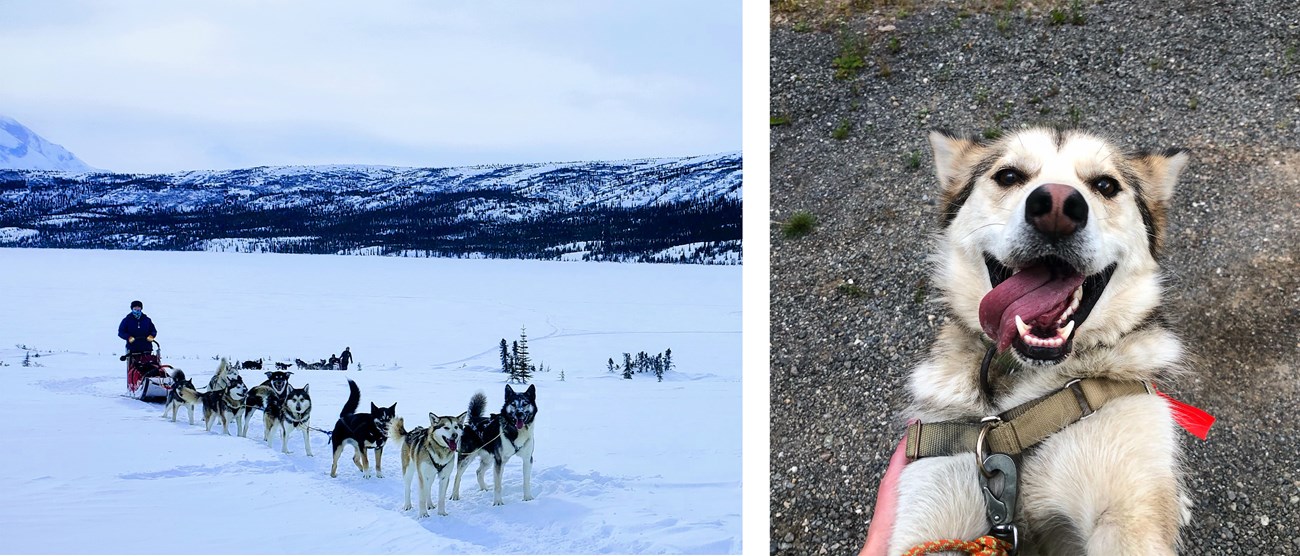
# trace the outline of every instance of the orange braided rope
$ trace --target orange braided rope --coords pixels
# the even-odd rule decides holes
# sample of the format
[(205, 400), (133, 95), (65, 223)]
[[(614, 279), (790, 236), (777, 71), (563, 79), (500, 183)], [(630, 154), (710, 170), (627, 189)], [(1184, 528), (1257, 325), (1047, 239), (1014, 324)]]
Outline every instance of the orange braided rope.
[(973, 556), (1007, 556), (1012, 548), (1012, 543), (990, 536), (984, 536), (971, 541), (952, 539), (926, 542), (914, 547), (903, 554), (903, 556), (919, 556), (947, 551), (956, 551)]

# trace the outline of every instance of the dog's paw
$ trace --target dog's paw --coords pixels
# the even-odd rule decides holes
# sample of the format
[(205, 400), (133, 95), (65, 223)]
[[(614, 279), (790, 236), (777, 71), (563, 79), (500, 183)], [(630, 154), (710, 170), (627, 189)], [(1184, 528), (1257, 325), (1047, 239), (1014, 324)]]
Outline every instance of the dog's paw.
[(443, 510), (444, 511), (440, 511), (437, 513), (441, 516), (448, 516), (449, 514), (447, 511)]
[(525, 501), (529, 501), (534, 500), (534, 497), (531, 495), (525, 495), (523, 499)]
[(409, 503), (406, 503), (402, 509), (403, 511), (407, 511), (412, 509), (413, 506)]
[(496, 506), (500, 506), (504, 505), (504, 502), (502, 500), (498, 499), (496, 500), (494, 500), (493, 505)]
[(450, 496), (450, 500), (456, 501), (460, 500), (460, 498), (459, 494), (454, 494)]

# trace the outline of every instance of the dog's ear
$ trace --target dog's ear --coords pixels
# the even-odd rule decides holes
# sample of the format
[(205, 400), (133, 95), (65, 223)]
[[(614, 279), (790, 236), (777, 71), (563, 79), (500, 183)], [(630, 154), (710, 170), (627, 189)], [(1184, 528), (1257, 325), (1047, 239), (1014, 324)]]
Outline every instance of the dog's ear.
[(266, 371), (264, 374), (266, 375), (268, 379), (272, 378), (272, 375), (275, 373), (272, 371)]
[(1181, 172), (1185, 167), (1189, 160), (1187, 152), (1181, 149), (1167, 149), (1161, 152), (1151, 152), (1141, 153), (1138, 158), (1137, 163), (1143, 174), (1144, 182), (1143, 194), (1150, 200), (1166, 206), (1172, 198), (1174, 187)]
[(370, 413), (373, 415), (378, 414), (380, 408), (373, 403), (372, 401), (371, 405), (371, 409)]
[(967, 176), (963, 169), (969, 166), (969, 156), (977, 146), (976, 142), (968, 138), (960, 137), (946, 130), (934, 130), (929, 135), (929, 141), (932, 149), (937, 177), (943, 190), (950, 191), (959, 189)]
[(530, 385), (528, 389), (526, 390), (525, 395), (530, 401), (535, 401), (536, 396), (536, 392), (535, 385)]
[(308, 392), (309, 388), (309, 384), (305, 384), (302, 389), (305, 393), (310, 393)]
[(505, 396), (507, 400), (512, 399), (516, 394), (512, 387), (508, 384), (506, 384), (505, 389)]
[(431, 427), (435, 425), (439, 417), (434, 413), (433, 412), (429, 412), (429, 418), (431, 426)]
[(463, 412), (456, 417), (457, 421), (463, 423), (468, 413), (467, 411)]

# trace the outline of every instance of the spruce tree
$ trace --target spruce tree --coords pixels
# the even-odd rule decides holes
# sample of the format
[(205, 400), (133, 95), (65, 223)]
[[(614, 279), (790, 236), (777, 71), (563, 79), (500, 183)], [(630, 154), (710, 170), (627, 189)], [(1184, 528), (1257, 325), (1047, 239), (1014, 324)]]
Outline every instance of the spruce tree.
[(671, 371), (673, 366), (672, 363), (671, 349), (669, 347), (664, 353), (664, 365), (665, 371)]
[(500, 343), (500, 355), (502, 366), (502, 371), (506, 373), (510, 373), (512, 368), (510, 354), (508, 347), (507, 341), (503, 338)]
[(532, 373), (536, 368), (532, 366), (528, 351), (526, 329), (521, 326), (521, 332), (520, 339), (517, 344), (517, 351), (515, 355), (515, 364), (516, 372), (513, 378), (519, 382), (524, 383), (531, 379)]
[(624, 352), (623, 379), (631, 379), (634, 368), (630, 353)]
[(613, 373), (616, 368), (616, 367), (612, 358), (613, 357), (609, 358), (607, 363), (608, 367), (608, 372)]

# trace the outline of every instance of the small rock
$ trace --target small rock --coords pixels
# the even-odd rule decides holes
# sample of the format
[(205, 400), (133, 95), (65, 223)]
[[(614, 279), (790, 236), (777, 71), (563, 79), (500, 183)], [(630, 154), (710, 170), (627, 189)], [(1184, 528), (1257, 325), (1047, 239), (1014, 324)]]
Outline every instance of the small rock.
[(881, 32), (890, 32), (896, 30), (896, 25), (886, 25), (880, 26), (877, 30)]
[(792, 532), (788, 532), (783, 536), (783, 541), (786, 543), (792, 543), (794, 539), (794, 536)]

